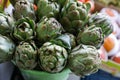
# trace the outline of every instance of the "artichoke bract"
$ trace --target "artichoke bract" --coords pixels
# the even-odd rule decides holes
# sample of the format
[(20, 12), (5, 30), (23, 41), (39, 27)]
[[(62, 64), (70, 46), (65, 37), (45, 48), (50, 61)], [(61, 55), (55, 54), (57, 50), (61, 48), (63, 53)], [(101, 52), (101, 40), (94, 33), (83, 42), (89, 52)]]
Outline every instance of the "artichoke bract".
[(76, 37), (72, 34), (68, 33), (64, 33), (70, 37), (70, 39), (71, 49), (75, 47), (77, 45), (76, 42)]
[(12, 32), (12, 30), (14, 26), (14, 22), (15, 22), (13, 18), (5, 14), (1, 13), (0, 14), (0, 34), (5, 35), (6, 35)]
[(12, 33), (12, 36), (16, 39), (20, 41), (27, 41), (33, 39), (35, 35), (35, 24), (34, 20), (27, 18), (22, 18), (24, 19), (19, 19), (16, 23)]
[(91, 26), (90, 26), (84, 29), (85, 30), (81, 32), (81, 30), (79, 33), (77, 37), (77, 42), (78, 44), (82, 43), (83, 44), (95, 46), (96, 48), (100, 48), (102, 44), (104, 41), (104, 34), (102, 33), (102, 29), (99, 27), (95, 27), (97, 26), (93, 25)]
[(67, 32), (71, 33), (76, 34), (79, 29), (82, 29), (82, 26), (86, 23), (87, 17), (88, 19), (89, 6), (88, 5), (90, 4), (84, 4), (79, 1), (77, 2), (72, 2), (64, 6), (62, 10), (60, 22), (61, 24)]
[(0, 63), (1, 63), (12, 60), (12, 57), (15, 50), (15, 45), (13, 41), (9, 38), (5, 36), (1, 35), (0, 36)]
[(94, 46), (89, 45), (85, 45), (81, 44), (80, 45), (74, 48), (70, 54), (68, 58), (68, 66), (73, 73), (79, 76), (84, 77), (84, 76), (92, 74), (98, 71), (99, 67), (101, 63), (101, 62), (98, 51), (97, 50)]
[(55, 17), (56, 19), (59, 13), (59, 10), (60, 8), (57, 2), (53, 0), (39, 0), (37, 4), (38, 7), (37, 12), (37, 13), (39, 20), (44, 16), (51, 17)]
[(36, 20), (35, 11), (33, 5), (33, 4), (26, 0), (18, 0), (15, 4), (13, 12), (13, 17), (17, 20), (25, 17), (29, 17), (31, 19)]
[(42, 20), (37, 24), (36, 33), (37, 38), (40, 42), (44, 42), (48, 41), (53, 38), (59, 35), (60, 35), (63, 30), (63, 29), (60, 23), (54, 18), (49, 18), (46, 17), (42, 18)]
[(37, 63), (36, 59), (37, 53), (37, 49), (34, 43), (35, 42), (28, 42), (30, 43), (26, 42), (21, 42), (16, 48), (16, 49), (12, 62), (17, 66), (22, 69), (34, 69), (36, 67)]
[(113, 26), (111, 22), (111, 21), (108, 16), (102, 13), (95, 13), (97, 14), (92, 14), (89, 19), (89, 24), (91, 25), (95, 25), (99, 27), (101, 27), (102, 31), (105, 36), (106, 37), (113, 32)]
[(39, 64), (42, 69), (43, 70), (47, 72), (54, 73), (62, 71), (65, 67), (67, 61), (68, 55), (66, 49), (58, 45), (50, 43), (51, 42), (48, 42), (44, 43), (42, 47), (38, 50), (39, 60)]

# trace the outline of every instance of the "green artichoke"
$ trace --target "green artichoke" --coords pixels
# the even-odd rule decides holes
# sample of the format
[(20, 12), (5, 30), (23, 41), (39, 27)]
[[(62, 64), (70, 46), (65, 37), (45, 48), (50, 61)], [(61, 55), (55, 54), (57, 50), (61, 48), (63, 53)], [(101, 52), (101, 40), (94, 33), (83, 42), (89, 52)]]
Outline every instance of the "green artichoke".
[(63, 34), (58, 37), (54, 39), (50, 40), (50, 42), (51, 42), (58, 45), (70, 50), (71, 50), (71, 46), (70, 37), (68, 35), (64, 34)]
[(95, 25), (99, 27), (101, 27), (102, 31), (105, 36), (106, 37), (113, 32), (113, 26), (111, 22), (111, 21), (108, 16), (102, 13), (95, 13), (97, 14), (92, 14), (89, 19), (89, 24), (91, 25)]
[(38, 7), (37, 12), (37, 13), (39, 20), (44, 16), (51, 17), (55, 17), (56, 19), (59, 13), (60, 8), (57, 2), (53, 0), (39, 0), (37, 4)]
[(54, 18), (49, 18), (45, 17), (37, 24), (36, 33), (37, 38), (40, 42), (44, 42), (43, 43), (50, 40), (51, 39), (59, 35), (60, 34), (62, 34), (60, 33), (64, 30), (63, 29), (60, 23)]
[(16, 24), (13, 30), (12, 36), (16, 39), (20, 41), (25, 41), (33, 39), (35, 35), (35, 22), (32, 20), (28, 18), (22, 18), (24, 19), (19, 19), (16, 23)]
[(72, 33), (74, 34), (78, 32), (79, 29), (82, 29), (82, 27), (86, 22), (88, 17), (89, 7), (91, 7), (87, 5), (89, 4), (84, 4), (79, 1), (78, 2), (74, 2), (70, 3), (63, 7), (62, 11), (61, 16), (60, 22), (64, 28), (67, 32)]
[(80, 44), (80, 45), (74, 48), (69, 56), (68, 61), (68, 66), (72, 72), (79, 76), (83, 77), (87, 75), (89, 75), (98, 71), (101, 61), (99, 55), (98, 51), (97, 50), (94, 46), (88, 45), (84, 45)]
[(69, 50), (70, 50), (76, 46), (75, 36), (69, 33), (64, 33), (66, 34), (63, 34), (56, 38), (51, 40), (50, 42), (54, 43), (55, 44), (59, 45)]
[[(82, 43), (83, 44), (95, 46), (96, 48), (100, 48), (101, 46), (104, 41), (104, 36), (102, 32), (102, 29), (99, 27), (95, 27), (97, 26), (94, 25), (90, 26), (86, 28), (85, 28), (83, 32), (80, 31), (77, 37), (77, 42), (78, 44)], [(100, 44), (101, 44), (101, 45), (100, 46)]]
[(0, 13), (0, 34), (5, 35), (7, 35), (12, 32), (12, 30), (14, 26), (14, 22), (13, 18), (9, 16), (2, 13)]
[(17, 20), (25, 17), (29, 17), (31, 19), (36, 20), (35, 12), (34, 9), (33, 4), (26, 0), (18, 0), (15, 4), (13, 12), (13, 17)]
[(0, 36), (0, 63), (7, 62), (5, 61), (10, 61), (12, 58), (13, 54), (15, 50), (15, 45), (11, 39), (5, 36), (1, 35)]
[(44, 43), (42, 47), (38, 50), (39, 58), (39, 64), (41, 68), (45, 71), (52, 73), (54, 73), (59, 72), (63, 70), (66, 64), (68, 56), (66, 49), (62, 47), (55, 44), (49, 43), (51, 42), (47, 42), (45, 43)]
[(22, 69), (34, 69), (36, 67), (37, 63), (36, 59), (37, 55), (37, 49), (34, 43), (35, 42), (28, 42), (30, 43), (26, 42), (21, 42), (16, 48), (15, 54), (13, 59), (12, 62), (17, 66)]

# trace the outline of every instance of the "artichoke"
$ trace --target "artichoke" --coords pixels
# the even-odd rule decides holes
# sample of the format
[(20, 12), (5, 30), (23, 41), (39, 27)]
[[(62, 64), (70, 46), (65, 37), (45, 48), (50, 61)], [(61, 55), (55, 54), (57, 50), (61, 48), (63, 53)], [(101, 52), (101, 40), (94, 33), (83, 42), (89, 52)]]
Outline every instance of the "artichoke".
[(16, 24), (13, 30), (12, 36), (16, 39), (20, 41), (25, 41), (33, 39), (35, 35), (35, 31), (34, 33), (35, 29), (35, 22), (32, 20), (28, 18), (22, 18), (24, 19), (19, 19), (16, 23)]
[(90, 6), (87, 5), (89, 4), (84, 4), (79, 1), (77, 2), (72, 2), (63, 7), (62, 11), (61, 16), (60, 22), (64, 28), (67, 32), (72, 33), (74, 34), (78, 32), (77, 30), (82, 29), (82, 27), (86, 22), (87, 21), (89, 8)]
[(56, 19), (59, 13), (60, 8), (57, 2), (53, 0), (39, 0), (37, 4), (38, 7), (37, 12), (37, 13), (39, 20), (44, 16), (51, 17), (55, 17)]
[(13, 17), (17, 20), (25, 17), (29, 17), (31, 19), (36, 20), (35, 12), (34, 9), (33, 4), (26, 0), (18, 0), (15, 4), (13, 12)]
[(83, 32), (80, 31), (77, 37), (77, 42), (78, 44), (82, 43), (83, 44), (95, 46), (96, 48), (100, 48), (102, 44), (104, 41), (104, 36), (102, 32), (102, 29), (99, 27), (97, 27), (94, 25), (90, 26), (86, 28), (85, 28)]
[(48, 42), (44, 43), (42, 47), (38, 50), (39, 58), (39, 64), (42, 69), (47, 72), (54, 73), (59, 72), (63, 70), (66, 64), (68, 56), (66, 49), (62, 47), (55, 44), (49, 43), (51, 42)]
[(44, 42), (48, 41), (53, 38), (60, 34), (62, 34), (60, 33), (64, 30), (63, 29), (60, 23), (54, 18), (50, 18), (44, 17), (37, 25), (36, 31), (36, 35), (38, 40), (44, 43)]
[(58, 45), (70, 50), (71, 50), (71, 46), (70, 37), (68, 35), (64, 34), (63, 34), (58, 37), (54, 39), (50, 40), (50, 42), (51, 42)]
[(26, 42), (21, 42), (16, 48), (15, 54), (13, 59), (12, 62), (17, 66), (22, 69), (34, 69), (36, 67), (37, 63), (36, 59), (37, 53), (37, 49), (34, 43), (35, 42), (28, 42), (30, 43)]
[(89, 24), (91, 25), (95, 25), (99, 27), (101, 27), (102, 31), (106, 38), (109, 34), (111, 34), (113, 30), (113, 26), (111, 22), (111, 21), (108, 16), (102, 13), (95, 13), (97, 14), (92, 14), (89, 19)]
[(64, 33), (66, 34), (63, 34), (56, 38), (51, 40), (50, 42), (54, 43), (63, 47), (69, 50), (70, 50), (74, 47), (76, 46), (75, 36), (69, 33)]
[(0, 36), (0, 63), (7, 62), (5, 61), (10, 61), (12, 58), (13, 54), (15, 50), (15, 45), (11, 39), (5, 36), (1, 35)]
[(94, 46), (89, 45), (85, 45), (81, 44), (80, 45), (74, 48), (70, 54), (68, 58), (68, 66), (72, 72), (79, 76), (84, 77), (84, 76), (92, 74), (98, 71), (101, 61), (99, 55), (98, 51), (97, 50)]
[(7, 35), (12, 32), (12, 30), (14, 26), (14, 22), (13, 18), (9, 16), (2, 13), (0, 13), (0, 34), (5, 35)]

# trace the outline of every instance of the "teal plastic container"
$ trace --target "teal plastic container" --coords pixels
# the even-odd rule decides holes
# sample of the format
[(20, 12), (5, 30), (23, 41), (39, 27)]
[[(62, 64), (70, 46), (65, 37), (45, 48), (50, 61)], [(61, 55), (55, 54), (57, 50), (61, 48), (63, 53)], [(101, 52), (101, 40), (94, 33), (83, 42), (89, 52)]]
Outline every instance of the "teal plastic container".
[(49, 73), (41, 71), (27, 70), (21, 70), (22, 76), (23, 76), (25, 80), (67, 80), (69, 76), (70, 70), (68, 69), (64, 69), (63, 71), (59, 73), (56, 73), (52, 74), (54, 73)]

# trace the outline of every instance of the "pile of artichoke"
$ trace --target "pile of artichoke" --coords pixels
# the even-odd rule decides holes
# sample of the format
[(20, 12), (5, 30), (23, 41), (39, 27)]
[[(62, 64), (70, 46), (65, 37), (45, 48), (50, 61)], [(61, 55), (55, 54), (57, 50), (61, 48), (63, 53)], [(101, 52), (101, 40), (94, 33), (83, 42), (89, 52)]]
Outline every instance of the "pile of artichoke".
[(8, 61), (12, 61), (18, 68), (28, 70), (36, 70), (43, 71), (51, 73), (56, 73), (60, 72), (66, 68), (68, 68), (74, 73), (82, 77), (88, 75), (95, 73), (99, 68), (101, 62), (98, 50), (102, 45), (104, 42), (104, 38), (108, 36), (108, 35), (112, 33), (112, 26), (109, 19), (106, 15), (100, 13), (96, 13), (91, 15), (89, 14), (90, 8), (90, 4), (81, 2), (76, 0), (10, 0), (10, 1), (14, 8), (13, 10), (13, 14), (14, 15), (10, 16), (4, 13), (0, 13), (0, 63), (2, 63)]

